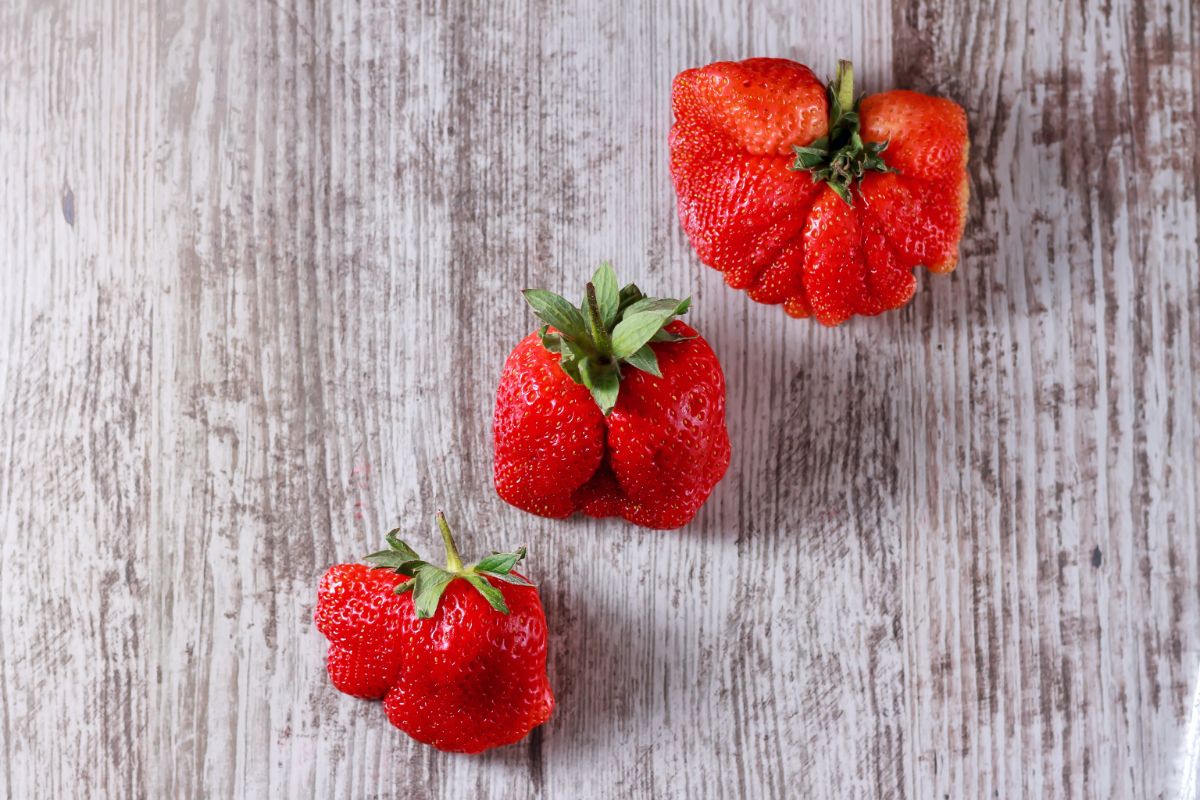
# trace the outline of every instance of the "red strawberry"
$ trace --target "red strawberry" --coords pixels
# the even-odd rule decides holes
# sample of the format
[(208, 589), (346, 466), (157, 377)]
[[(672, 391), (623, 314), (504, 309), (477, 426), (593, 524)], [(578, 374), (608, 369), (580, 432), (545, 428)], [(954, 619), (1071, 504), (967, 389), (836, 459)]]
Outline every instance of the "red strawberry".
[(825, 325), (837, 325), (855, 314), (872, 315), (907, 304), (916, 288), (913, 270), (919, 264), (936, 273), (953, 271), (966, 214), (968, 133), (964, 111), (952, 101), (907, 91), (889, 91), (854, 102), (852, 65), (841, 61), (836, 79), (825, 89), (807, 67), (784, 59), (755, 58), (736, 63), (720, 62), (680, 73), (673, 83), (674, 124), (670, 133), (671, 167), (682, 225), (701, 261), (723, 272), (727, 283), (761, 303), (782, 304), (789, 316), (813, 316)]
[(524, 338), (510, 354), (500, 379), (494, 417), (495, 462), (494, 481), (500, 497), (517, 507), (546, 517), (564, 518), (579, 510), (593, 517), (619, 516), (647, 528), (677, 528), (689, 522), (729, 467), (730, 449), (725, 423), (725, 392), (723, 372), (711, 348), (692, 328), (672, 317), (687, 310), (689, 300), (645, 298), (633, 283), (620, 290), (611, 267), (604, 263), (594, 275), (581, 308), (556, 295), (540, 290), (526, 290), (525, 297), (546, 326)]
[(338, 689), (348, 694), (369, 699), (381, 699), (394, 682), (400, 665), (400, 639), (406, 618), (404, 610), (412, 604), (403, 602), (393, 593), (396, 586), (407, 578), (389, 570), (377, 570), (363, 564), (339, 564), (330, 568), (320, 580), (315, 618), (316, 626), (330, 641), (327, 663), (330, 679)]
[(358, 697), (382, 699), (390, 721), (413, 738), (442, 750), (474, 753), (518, 741), (549, 718), (555, 703), (546, 675), (547, 624), (537, 590), (513, 569), (526, 552), (489, 555), (469, 567), (462, 564), (443, 514), (437, 517), (446, 548), (447, 564), (444, 569), (425, 562), (393, 532), (388, 534), (389, 549), (366, 556), (375, 568), (355, 563), (331, 566), (320, 582), (314, 623), (330, 642), (327, 667), (330, 679), (339, 690)]

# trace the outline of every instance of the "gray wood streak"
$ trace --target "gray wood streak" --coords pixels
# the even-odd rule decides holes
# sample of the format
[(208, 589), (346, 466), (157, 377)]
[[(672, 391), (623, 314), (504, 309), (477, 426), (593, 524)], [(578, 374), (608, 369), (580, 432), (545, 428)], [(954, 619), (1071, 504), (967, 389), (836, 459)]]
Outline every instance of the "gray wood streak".
[[(1173, 797), (1195, 774), (1182, 758), (1200, 661), (1198, 152), (1200, 15), (1192, 2), (954, 3), (908, 0), (844, 9), (831, 3), (577, 4), (526, 2), (25, 2), (0, 9), (0, 521), (0, 793), (7, 797), (785, 797)], [(677, 225), (667, 167), (670, 78), (684, 66), (766, 53), (794, 57), (823, 71), (852, 56), (866, 90), (899, 85), (951, 95), (968, 109), (973, 135), (971, 215), (958, 273), (926, 280), (909, 309), (828, 331), (749, 303), (695, 261)], [(694, 320), (726, 364), (734, 458), (729, 475), (688, 530), (661, 535), (612, 522), (539, 520), (502, 505), (490, 487), (490, 414), (495, 381), (507, 350), (535, 324), (515, 291), (529, 284), (570, 290), (604, 257), (644, 286), (695, 295)], [(478, 758), (448, 757), (413, 744), (387, 725), (380, 708), (336, 694), (322, 673), (323, 641), (310, 624), (316, 578), (329, 563), (360, 557), (395, 523), (433, 550), (431, 513), (443, 506), (476, 549), (528, 542), (553, 629), (551, 669), (560, 709), (528, 743)]]

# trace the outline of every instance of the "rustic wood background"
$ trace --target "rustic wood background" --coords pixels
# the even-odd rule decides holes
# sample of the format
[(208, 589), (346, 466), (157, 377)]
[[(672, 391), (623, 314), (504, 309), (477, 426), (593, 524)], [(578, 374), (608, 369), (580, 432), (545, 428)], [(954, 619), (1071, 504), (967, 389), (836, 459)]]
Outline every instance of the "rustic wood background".
[[(743, 3), (361, 2), (84, 2), (17, 0), (0, 7), (0, 786), (4, 797), (618, 797), (1195, 798), (1200, 758), (1200, 253), (1200, 9), (1190, 0), (1043, 2)], [(853, 57), (863, 90), (902, 86), (949, 95), (968, 109), (972, 135), (970, 218), (958, 272), (926, 279), (908, 309), (830, 331), (748, 302), (695, 260), (678, 226), (667, 166), (670, 78), (685, 66), (754, 55), (791, 56), (827, 74), (839, 56)], [(734, 460), (696, 522), (678, 533), (647, 532), (616, 521), (546, 522), (501, 504), (490, 485), (492, 395), (505, 353), (536, 324), (516, 292), (527, 285), (574, 291), (600, 260), (612, 258), (623, 278), (696, 299), (691, 317), (725, 362)], [(528, 542), (553, 632), (550, 671), (560, 704), (553, 720), (523, 744), (477, 758), (440, 755), (390, 729), (379, 706), (338, 695), (323, 675), (323, 640), (310, 624), (316, 580), (327, 564), (364, 555), (397, 523), (432, 551), (436, 508), (444, 507), (472, 550)]]

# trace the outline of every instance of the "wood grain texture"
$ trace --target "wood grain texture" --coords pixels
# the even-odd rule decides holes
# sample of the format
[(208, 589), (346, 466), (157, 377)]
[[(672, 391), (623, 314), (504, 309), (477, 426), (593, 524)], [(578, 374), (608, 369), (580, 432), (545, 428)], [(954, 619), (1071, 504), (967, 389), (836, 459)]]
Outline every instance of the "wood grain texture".
[[(532, 0), (319, 2), (16, 1), (0, 10), (0, 797), (606, 797), (1187, 798), (1200, 786), (1200, 10), (1188, 1), (1016, 2), (562, 4)], [(750, 303), (697, 263), (678, 227), (667, 167), (670, 78), (685, 66), (754, 55), (791, 56), (823, 72), (850, 56), (866, 91), (900, 85), (955, 97), (971, 118), (971, 207), (961, 266), (951, 278), (925, 277), (906, 310), (828, 331)], [(504, 355), (535, 323), (515, 292), (525, 285), (572, 291), (602, 258), (645, 287), (695, 296), (692, 317), (726, 365), (733, 465), (693, 525), (665, 535), (610, 521), (547, 522), (503, 505), (490, 487), (492, 396)], [(443, 507), (475, 549), (528, 542), (552, 628), (550, 671), (560, 705), (553, 720), (522, 744), (476, 758), (443, 755), (412, 743), (387, 725), (380, 707), (338, 695), (323, 675), (323, 640), (310, 624), (316, 580), (326, 565), (367, 553), (394, 524), (433, 548), (432, 512)]]

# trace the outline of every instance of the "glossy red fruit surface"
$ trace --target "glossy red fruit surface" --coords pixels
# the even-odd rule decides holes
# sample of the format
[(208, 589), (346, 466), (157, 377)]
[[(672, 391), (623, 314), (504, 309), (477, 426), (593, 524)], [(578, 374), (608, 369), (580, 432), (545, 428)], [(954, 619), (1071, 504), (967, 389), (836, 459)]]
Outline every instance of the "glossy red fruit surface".
[(478, 591), (461, 579), (449, 585), (433, 618), (412, 622), (404, 637), (403, 667), (384, 701), (389, 721), (415, 739), (443, 750), (472, 753), (520, 741), (535, 727), (549, 720), (555, 701), (546, 677), (547, 627), (541, 603), (535, 588), (516, 586), (491, 577), (490, 582), (502, 593), (510, 613), (499, 614)]
[[(725, 383), (720, 364), (708, 343), (684, 322), (663, 317), (660, 339), (643, 345), (653, 353), (654, 373), (622, 363), (607, 415), (587, 381), (577, 382), (563, 366), (563, 353), (546, 347), (544, 339), (562, 334), (555, 326), (530, 334), (515, 347), (505, 363), (498, 388), (494, 418), (494, 482), (499, 495), (512, 505), (542, 516), (564, 518), (578, 511), (596, 517), (620, 516), (641, 526), (664, 529), (680, 527), (692, 519), (724, 474), (730, 461), (730, 445), (725, 423)], [(679, 301), (662, 301), (668, 311)]]
[(852, 69), (844, 61), (834, 82), (826, 89), (806, 66), (783, 59), (756, 58), (740, 62), (720, 62), (684, 71), (674, 79), (672, 99), (675, 121), (670, 134), (671, 168), (681, 223), (701, 261), (723, 272), (727, 283), (761, 303), (782, 305), (788, 314), (835, 326), (855, 315), (874, 315), (906, 304), (916, 290), (913, 270), (920, 265), (935, 273), (954, 270), (966, 215), (968, 134), (964, 110), (949, 100), (899, 89), (854, 100)]
[(330, 642), (327, 663), (330, 680), (341, 692), (368, 699), (381, 699), (395, 682), (400, 665), (401, 636), (406, 620), (412, 617), (411, 596), (394, 594), (396, 584), (409, 579), (392, 571), (375, 569), (365, 564), (348, 563), (331, 566), (320, 580), (315, 616), (316, 627)]
[(327, 672), (336, 689), (360, 698), (383, 699), (389, 721), (413, 738), (442, 750), (473, 753), (518, 741), (550, 718), (555, 702), (546, 674), (547, 624), (537, 589), (512, 568), (525, 552), (491, 555), (464, 567), (445, 526), (448, 564), (444, 569), (423, 561), (403, 542), (389, 534), (390, 549), (367, 556), (375, 566), (342, 563), (329, 568), (319, 583), (315, 625), (329, 641)]

